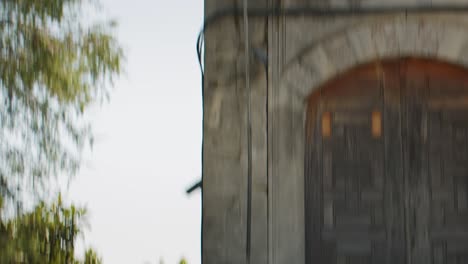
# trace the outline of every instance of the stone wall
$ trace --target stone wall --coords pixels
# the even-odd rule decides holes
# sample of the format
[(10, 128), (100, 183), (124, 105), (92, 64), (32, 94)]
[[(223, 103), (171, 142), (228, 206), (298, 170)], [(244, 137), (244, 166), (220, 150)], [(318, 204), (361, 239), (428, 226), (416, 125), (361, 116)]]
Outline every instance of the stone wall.
[[(259, 50), (268, 53), (268, 62), (266, 66), (251, 52), (250, 64), (251, 68), (250, 79), (252, 106), (252, 192), (251, 263), (304, 263), (304, 162), (304, 139), (305, 99), (323, 83), (337, 75), (361, 63), (382, 58), (408, 56), (432, 57), (462, 65), (468, 65), (468, 15), (450, 13), (413, 15), (402, 13), (391, 15), (378, 15), (354, 17), (311, 17), (251, 18), (249, 31), (251, 50)], [(202, 252), (204, 264), (247, 263), (246, 251), (247, 241), (247, 92), (245, 87), (244, 50), (244, 31), (242, 17), (226, 17), (209, 26), (206, 31), (205, 48), (204, 126)], [(302, 6), (345, 7), (403, 6), (451, 4), (468, 4), (468, 0), (443, 1), (439, 0), (308, 0), (250, 0), (248, 4), (252, 7)], [(242, 1), (205, 0), (207, 16), (222, 8), (233, 6), (242, 7)]]
[[(247, 198), (247, 96), (245, 86), (244, 53), (244, 31), (242, 18), (224, 18), (207, 28), (205, 42), (205, 72), (204, 119), (203, 188), (203, 238), (202, 249), (203, 263), (246, 263)], [(252, 263), (267, 263), (267, 206), (266, 129), (266, 110), (267, 76), (264, 65), (252, 57), (251, 61), (252, 115), (252, 141), (253, 157), (252, 176), (252, 217), (251, 240)], [(267, 18), (250, 21), (250, 42), (252, 47), (267, 50)], [(206, 15), (222, 7), (241, 5), (236, 1), (206, 0)], [(261, 1), (249, 1), (252, 6), (266, 6), (267, 0)]]

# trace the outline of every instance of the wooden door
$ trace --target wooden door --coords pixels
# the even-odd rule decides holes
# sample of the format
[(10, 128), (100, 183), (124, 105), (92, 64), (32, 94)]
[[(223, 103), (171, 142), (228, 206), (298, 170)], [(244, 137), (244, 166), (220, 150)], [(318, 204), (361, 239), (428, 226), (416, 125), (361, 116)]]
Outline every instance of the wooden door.
[(362, 66), (327, 84), (321, 91), (310, 98), (307, 126), (306, 171), (306, 228), (307, 262), (325, 264), (375, 264), (379, 263), (398, 264), (453, 264), (468, 263), (468, 83), (465, 71), (455, 67), (430, 61), (405, 59)]
[(411, 220), (407, 230), (410, 234), (408, 262), (414, 264), (464, 264), (468, 263), (468, 84), (466, 70), (440, 63), (425, 61), (408, 60), (404, 62), (405, 89), (406, 123), (403, 130), (407, 137), (403, 140), (406, 155), (405, 159), (408, 182), (408, 195), (409, 201), (407, 211), (408, 215)]
[(311, 97), (309, 104), (306, 180), (306, 203), (308, 263), (333, 264), (359, 264), (384, 263), (401, 264), (405, 263), (405, 250), (403, 182), (400, 136), (400, 94), (399, 66), (396, 62), (385, 65), (372, 65), (360, 68), (328, 84), (320, 93)]

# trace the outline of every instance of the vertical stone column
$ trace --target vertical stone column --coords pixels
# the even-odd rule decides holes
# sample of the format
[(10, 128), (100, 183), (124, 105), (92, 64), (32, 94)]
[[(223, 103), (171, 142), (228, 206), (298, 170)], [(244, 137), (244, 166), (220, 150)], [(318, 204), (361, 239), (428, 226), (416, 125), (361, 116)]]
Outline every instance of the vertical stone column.
[[(235, 263), (246, 263), (247, 231), (248, 185), (248, 153), (247, 90), (245, 86), (244, 30), (242, 17), (229, 16), (216, 21), (208, 26), (205, 32), (204, 124), (203, 183), (202, 255), (204, 264)], [(267, 210), (266, 103), (267, 80), (265, 66), (255, 55), (254, 50), (266, 51), (266, 18), (250, 18), (249, 24), (250, 44), (250, 80), (251, 100), (252, 178), (250, 242), (251, 263), (267, 263)], [(242, 1), (205, 0), (205, 13), (207, 17), (222, 9), (232, 7), (242, 8)], [(249, 7), (261, 7), (266, 5), (266, 0), (249, 0)]]

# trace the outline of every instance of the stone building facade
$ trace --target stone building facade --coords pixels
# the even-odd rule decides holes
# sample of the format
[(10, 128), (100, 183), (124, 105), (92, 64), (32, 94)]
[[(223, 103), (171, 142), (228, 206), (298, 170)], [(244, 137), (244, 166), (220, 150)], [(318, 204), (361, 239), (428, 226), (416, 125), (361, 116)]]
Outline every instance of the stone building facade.
[[(357, 10), (394, 8), (393, 12), (354, 14), (249, 16), (250, 78), (250, 91), (245, 86), (244, 25), (242, 15), (227, 15), (206, 26), (205, 35), (202, 256), (204, 264), (239, 263), (321, 263), (325, 264), (358, 263), (467, 263), (468, 247), (468, 212), (465, 208), (467, 183), (462, 176), (468, 171), (461, 163), (450, 163), (436, 146), (449, 145), (450, 160), (465, 159), (463, 150), (453, 149), (464, 144), (468, 129), (468, 109), (466, 119), (463, 114), (468, 60), (468, 12), (457, 12), (453, 7), (467, 8), (467, 0), (249, 0), (249, 8), (256, 9), (318, 8), (322, 10)], [(227, 8), (242, 8), (242, 0), (205, 0), (205, 13), (207, 17)], [(344, 123), (359, 123), (360, 117), (351, 113), (363, 112), (362, 127), (369, 127), (369, 132), (338, 124), (342, 118)], [(443, 123), (448, 112), (462, 116), (451, 123)], [(410, 87), (430, 87), (429, 92), (408, 92)], [(325, 138), (340, 137), (345, 139), (334, 145)], [(361, 86), (378, 87), (371, 91), (359, 90)], [(251, 101), (249, 129), (248, 97)], [(455, 87), (450, 92), (446, 93), (443, 87)], [(441, 176), (434, 171), (444, 171), (447, 176)], [(441, 8), (436, 13), (430, 7)], [(434, 152), (436, 156), (420, 154)], [(363, 174), (369, 179), (366, 186)], [(369, 108), (358, 108), (369, 103)], [(375, 138), (366, 141), (360, 137)], [(426, 12), (416, 11), (419, 6)], [(355, 174), (356, 180), (348, 179)]]

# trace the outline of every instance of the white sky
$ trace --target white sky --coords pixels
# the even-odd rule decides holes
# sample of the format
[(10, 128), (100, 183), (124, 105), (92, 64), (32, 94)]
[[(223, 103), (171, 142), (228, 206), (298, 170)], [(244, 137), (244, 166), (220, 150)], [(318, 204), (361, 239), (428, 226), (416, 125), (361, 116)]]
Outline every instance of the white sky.
[(195, 53), (195, 41), (203, 19), (203, 0), (131, 0), (101, 0), (105, 13), (119, 20), (118, 37), (127, 51), (126, 76), (117, 82), (110, 102), (105, 105), (93, 116), (96, 140), (93, 152), (86, 155), (84, 167), (72, 182), (69, 195), (70, 199), (89, 208), (89, 221), (91, 228), (86, 237), (86, 244), (95, 247), (107, 264), (159, 263), (161, 257), (166, 264), (178, 262), (183, 255), (192, 264), (200, 263), (200, 232), (201, 204), (199, 191), (187, 197), (185, 189), (199, 179), (201, 171), (201, 99), (200, 76)]

